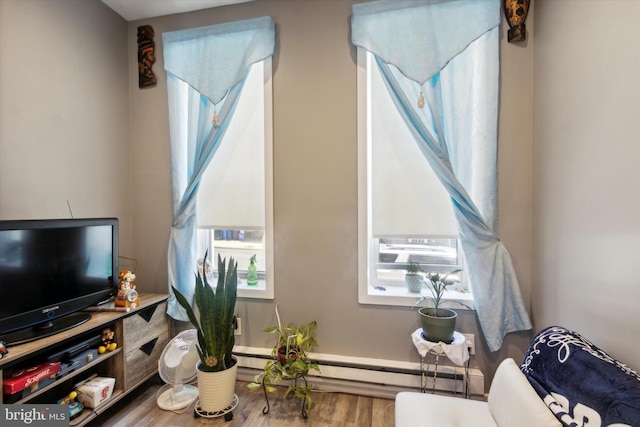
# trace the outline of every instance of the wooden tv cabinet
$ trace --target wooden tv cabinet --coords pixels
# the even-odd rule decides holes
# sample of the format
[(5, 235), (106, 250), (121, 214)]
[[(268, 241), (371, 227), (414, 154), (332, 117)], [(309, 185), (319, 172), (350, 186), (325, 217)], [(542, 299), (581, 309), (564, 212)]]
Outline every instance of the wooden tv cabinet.
[[(94, 374), (101, 376), (115, 378), (114, 391), (109, 399), (93, 410), (85, 409), (83, 413), (70, 421), (70, 426), (82, 426), (110, 407), (157, 372), (157, 362), (169, 339), (169, 322), (166, 310), (168, 294), (140, 294), (141, 307), (128, 311), (91, 311), (91, 319), (84, 323), (66, 331), (31, 342), (9, 347), (9, 353), (0, 360), (0, 373), (4, 377), (21, 368), (25, 369), (47, 361), (48, 356), (66, 350), (78, 342), (99, 335), (104, 328), (109, 327), (115, 332), (114, 340), (118, 345), (114, 351), (104, 353), (73, 371), (42, 387), (30, 389), (31, 394), (12, 403), (20, 404), (29, 403), (34, 404), (55, 403), (73, 391), (74, 385)], [(3, 395), (0, 403), (8, 403), (8, 396)]]

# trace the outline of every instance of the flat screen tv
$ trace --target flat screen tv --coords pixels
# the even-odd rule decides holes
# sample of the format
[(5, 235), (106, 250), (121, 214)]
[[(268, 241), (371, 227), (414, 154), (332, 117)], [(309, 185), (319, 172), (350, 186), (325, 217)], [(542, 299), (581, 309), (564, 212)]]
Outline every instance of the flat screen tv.
[(80, 311), (88, 307), (112, 299), (117, 289), (118, 249), (118, 218), (94, 218), (88, 219), (12, 220), (0, 221), (0, 340), (10, 346), (52, 335), (90, 320), (90, 313)]

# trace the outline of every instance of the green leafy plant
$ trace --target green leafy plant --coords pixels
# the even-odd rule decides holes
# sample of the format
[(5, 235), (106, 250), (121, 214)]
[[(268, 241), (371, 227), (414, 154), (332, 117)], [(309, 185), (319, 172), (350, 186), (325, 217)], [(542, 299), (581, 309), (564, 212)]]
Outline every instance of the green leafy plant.
[(433, 302), (436, 313), (440, 305), (440, 304), (444, 302), (442, 298), (448, 286), (449, 286), (460, 281), (459, 277), (460, 269), (448, 273), (430, 272), (424, 272), (427, 282), (427, 286), (431, 294), (431, 298)]
[(417, 274), (421, 272), (422, 271), (419, 264), (415, 262), (410, 262), (406, 267), (405, 269), (407, 273), (412, 274)]
[(405, 268), (406, 273), (405, 276), (405, 281), (407, 289), (410, 293), (420, 294), (424, 285), (424, 275), (423, 275), (419, 264), (415, 262), (410, 262)]
[[(215, 292), (208, 282), (205, 274), (196, 271), (194, 301), (198, 311), (198, 317), (191, 305), (180, 291), (172, 286), (173, 291), (179, 303), (186, 311), (190, 321), (197, 331), (198, 341), (197, 349), (202, 363), (199, 369), (209, 372), (221, 371), (233, 367), (232, 350), (235, 343), (233, 322), (237, 293), (237, 264), (231, 256), (227, 267), (225, 260), (218, 256), (218, 278)], [(203, 265), (207, 266), (207, 253), (205, 253)]]
[(314, 320), (308, 324), (300, 326), (288, 325), (282, 329), (279, 325), (266, 328), (264, 332), (278, 335), (278, 340), (271, 353), (272, 358), (266, 362), (262, 372), (254, 377), (254, 381), (248, 384), (249, 390), (256, 390), (263, 386), (268, 393), (278, 390), (274, 385), (283, 380), (291, 380), (283, 395), (284, 399), (291, 394), (305, 400), (308, 409), (312, 403), (311, 393), (313, 385), (304, 380), (304, 386), (298, 384), (297, 379), (307, 376), (311, 370), (319, 371), (319, 366), (308, 358), (310, 350), (318, 345), (314, 333), (318, 323)]

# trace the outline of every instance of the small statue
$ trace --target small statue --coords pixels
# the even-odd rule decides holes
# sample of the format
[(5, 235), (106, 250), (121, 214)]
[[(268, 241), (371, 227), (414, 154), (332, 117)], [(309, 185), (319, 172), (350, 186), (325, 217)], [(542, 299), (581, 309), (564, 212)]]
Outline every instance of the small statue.
[(119, 290), (124, 289), (131, 289), (135, 290), (136, 288), (135, 282), (136, 276), (134, 273), (128, 270), (123, 270), (119, 272)]
[(114, 305), (129, 308), (135, 308), (140, 306), (140, 301), (135, 282), (136, 276), (134, 273), (128, 270), (122, 270), (119, 274), (119, 280), (118, 291), (115, 303)]
[(514, 42), (525, 41), (526, 37), (526, 30), (525, 23), (530, 4), (530, 0), (504, 0), (504, 4), (503, 4), (505, 16), (510, 28), (508, 31), (508, 42)]
[(98, 347), (98, 351), (101, 355), (107, 351), (114, 351), (117, 347), (117, 343), (113, 342), (115, 334), (114, 331), (109, 328), (103, 328), (101, 336), (102, 341), (102, 345)]
[(153, 39), (154, 35), (154, 29), (149, 25), (139, 26), (137, 35), (138, 53), (139, 89), (155, 85), (157, 81), (156, 77), (152, 70), (152, 67), (156, 60), (155, 57), (155, 43)]

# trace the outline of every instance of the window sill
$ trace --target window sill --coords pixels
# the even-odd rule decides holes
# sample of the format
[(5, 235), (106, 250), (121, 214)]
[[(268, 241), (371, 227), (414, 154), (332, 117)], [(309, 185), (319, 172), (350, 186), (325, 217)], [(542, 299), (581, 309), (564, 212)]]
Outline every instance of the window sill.
[[(359, 297), (359, 303), (366, 304), (418, 307), (432, 306), (429, 290), (425, 289), (420, 293), (409, 293), (405, 287), (397, 286), (367, 286), (366, 293), (361, 291)], [(458, 290), (446, 290), (443, 297), (442, 307), (460, 310), (475, 310), (472, 294), (468, 291)], [(425, 297), (424, 301), (419, 301), (421, 297)]]
[(261, 279), (259, 280), (257, 285), (253, 286), (247, 286), (246, 279), (238, 278), (238, 290), (237, 295), (239, 298), (262, 299), (274, 299), (272, 288), (271, 290), (267, 289), (265, 280)]

